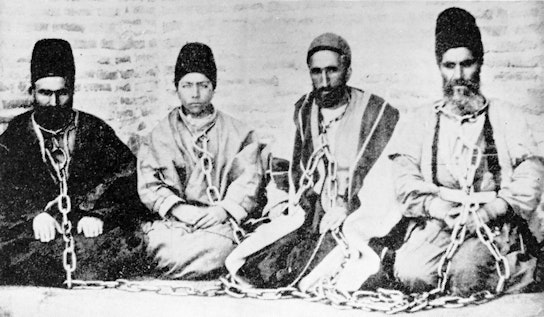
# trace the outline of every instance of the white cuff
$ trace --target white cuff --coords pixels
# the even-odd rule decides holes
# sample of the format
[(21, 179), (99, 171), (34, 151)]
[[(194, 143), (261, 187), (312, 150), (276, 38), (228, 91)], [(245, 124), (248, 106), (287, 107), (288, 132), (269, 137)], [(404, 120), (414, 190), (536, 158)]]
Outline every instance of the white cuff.
[(235, 219), (237, 223), (240, 223), (247, 215), (247, 213), (245, 209), (233, 201), (231, 200), (226, 199), (221, 201), (217, 203), (217, 205), (223, 208)]
[(160, 206), (159, 207), (158, 212), (160, 216), (164, 218), (169, 211), (177, 204), (182, 203), (185, 201), (178, 196), (172, 195), (164, 199)]

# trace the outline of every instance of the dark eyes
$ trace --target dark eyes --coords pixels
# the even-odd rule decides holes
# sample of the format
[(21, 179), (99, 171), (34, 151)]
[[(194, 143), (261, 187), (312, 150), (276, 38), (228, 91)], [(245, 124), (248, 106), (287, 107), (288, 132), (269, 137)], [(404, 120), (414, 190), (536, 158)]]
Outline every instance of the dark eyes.
[(50, 97), (50, 96), (54, 95), (63, 96), (69, 95), (70, 91), (68, 89), (52, 90), (41, 89), (37, 90), (38, 93), (39, 94)]
[[(465, 68), (473, 66), (476, 62), (477, 61), (470, 59), (472, 60), (466, 60), (459, 63), (460, 66)], [(446, 62), (442, 64), (444, 68), (453, 69), (455, 68), (457, 64), (452, 62)]]
[(180, 87), (184, 89), (188, 89), (192, 88), (196, 85), (198, 88), (203, 89), (210, 89), (212, 86), (211, 82), (199, 82), (197, 83), (182, 83), (181, 82)]
[(339, 71), (339, 68), (337, 67), (328, 67), (324, 68), (312, 68), (310, 69), (310, 73), (313, 75), (319, 75), (324, 71), (328, 74), (334, 73)]
[(469, 67), (475, 64), (477, 62), (474, 60), (468, 60), (461, 62), (461, 66), (464, 67)]

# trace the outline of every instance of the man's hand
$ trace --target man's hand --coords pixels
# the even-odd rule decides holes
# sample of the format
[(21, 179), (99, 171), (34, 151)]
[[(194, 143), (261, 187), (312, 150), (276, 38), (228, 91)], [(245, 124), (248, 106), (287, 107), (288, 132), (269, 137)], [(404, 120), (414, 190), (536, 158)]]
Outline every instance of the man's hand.
[[(503, 215), (508, 211), (509, 207), (507, 202), (501, 198), (497, 198), (492, 201), (486, 204), (474, 212), (480, 217), (482, 224), (487, 224), (491, 221)], [(467, 229), (469, 233), (476, 233), (477, 225), (474, 219), (474, 215), (469, 215), (469, 217), (467, 220)]]
[(171, 215), (179, 221), (192, 226), (196, 224), (204, 215), (203, 209), (206, 209), (203, 207), (199, 207), (191, 205), (185, 204), (180, 204), (175, 207), (170, 211)]
[(195, 229), (205, 229), (217, 224), (221, 224), (227, 219), (228, 215), (226, 211), (222, 207), (218, 206), (213, 206), (209, 207), (203, 208), (203, 213), (204, 215), (194, 226)]
[(93, 238), (98, 236), (103, 233), (103, 221), (100, 219), (95, 217), (91, 217), (85, 216), (87, 217), (82, 217), (77, 226), (77, 232), (79, 233), (83, 232), (84, 236), (88, 238)]
[(60, 225), (52, 216), (45, 212), (43, 212), (36, 216), (33, 220), (33, 226), (34, 236), (36, 240), (40, 240), (42, 242), (48, 242), (54, 239), (57, 231), (61, 234), (61, 229)]
[[(461, 206), (454, 207), (446, 214), (442, 220), (445, 222), (449, 229), (453, 229), (455, 225), (459, 220), (460, 222), (460, 216), (463, 210), (463, 205), (459, 205)], [(468, 223), (468, 218), (467, 221)]]
[(439, 197), (434, 197), (436, 198), (432, 198), (431, 202), (428, 208), (428, 212), (430, 217), (441, 220), (446, 224), (448, 228), (453, 229), (457, 221), (459, 221), (458, 217), (461, 213), (463, 206), (457, 203), (450, 202), (443, 199)]
[(321, 221), (319, 230), (321, 234), (325, 233), (329, 230), (333, 230), (337, 228), (342, 224), (345, 219), (347, 215), (347, 211), (345, 207), (338, 206), (326, 212)]

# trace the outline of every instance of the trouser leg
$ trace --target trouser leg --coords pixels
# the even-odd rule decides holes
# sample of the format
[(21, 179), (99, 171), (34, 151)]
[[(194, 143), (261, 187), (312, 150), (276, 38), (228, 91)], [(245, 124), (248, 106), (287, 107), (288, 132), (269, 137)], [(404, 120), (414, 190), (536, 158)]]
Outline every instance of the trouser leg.
[(421, 292), (431, 290), (437, 286), (438, 278), (437, 271), (439, 262), (445, 251), (450, 241), (450, 233), (443, 230), (442, 221), (431, 219), (422, 224), (416, 225), (409, 230), (405, 243), (397, 250), (394, 268), (395, 276), (409, 292)]
[[(495, 258), (490, 251), (481, 241), (477, 236), (473, 235), (465, 240), (452, 259), (450, 273), (450, 288), (453, 294), (468, 296), (475, 292), (487, 290), (495, 293), (499, 278)], [(510, 276), (505, 285), (504, 292), (509, 293), (518, 293), (522, 291), (532, 282), (536, 266), (536, 258), (528, 255), (519, 249), (521, 236), (517, 234), (517, 230), (511, 230), (511, 225), (504, 225), (502, 229), (498, 235), (494, 237), (495, 243), (501, 254), (505, 256), (507, 260), (510, 272)]]
[(173, 221), (165, 221), (161, 220), (146, 224), (144, 227), (147, 237), (147, 248), (148, 254), (153, 254), (157, 263), (157, 270), (162, 273), (163, 277), (175, 279), (184, 279), (207, 278), (211, 277), (210, 275), (223, 269), (225, 260), (229, 253), (234, 249), (235, 245), (232, 229), (228, 223), (216, 225), (206, 229), (193, 230), (181, 222)]

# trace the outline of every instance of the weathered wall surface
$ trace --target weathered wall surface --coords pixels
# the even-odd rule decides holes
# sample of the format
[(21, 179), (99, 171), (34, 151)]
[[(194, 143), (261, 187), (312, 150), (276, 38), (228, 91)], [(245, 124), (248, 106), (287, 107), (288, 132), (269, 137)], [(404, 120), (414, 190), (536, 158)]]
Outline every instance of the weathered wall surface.
[(314, 36), (327, 31), (336, 32), (347, 39), (353, 50), (353, 75), (350, 83), (386, 97), (401, 110), (409, 110), (441, 97), (440, 80), (434, 57), (434, 24), (439, 12), (452, 5), (463, 7), (475, 15), (482, 31), (485, 53), (485, 63), (482, 75), (483, 91), (487, 95), (509, 100), (521, 111), (527, 113), (532, 128), (541, 143), (544, 139), (544, 126), (538, 122), (544, 113), (544, 2), (534, 1), (512, 2), (429, 2), (249, 1), (107, 0), (0, 0), (0, 117), (9, 117), (21, 111), (28, 102), (29, 70), (30, 55), (35, 40), (46, 37), (63, 37), (72, 43), (77, 67), (75, 107), (101, 117), (114, 127), (120, 136), (136, 150), (139, 137), (146, 134), (168, 111), (179, 104), (172, 83), (175, 60), (181, 46), (189, 41), (200, 41), (212, 46), (218, 65), (218, 85), (214, 102), (220, 108), (251, 123), (272, 141), (276, 155), (288, 157), (293, 133), (292, 104), (311, 87), (305, 60), (306, 49)]

